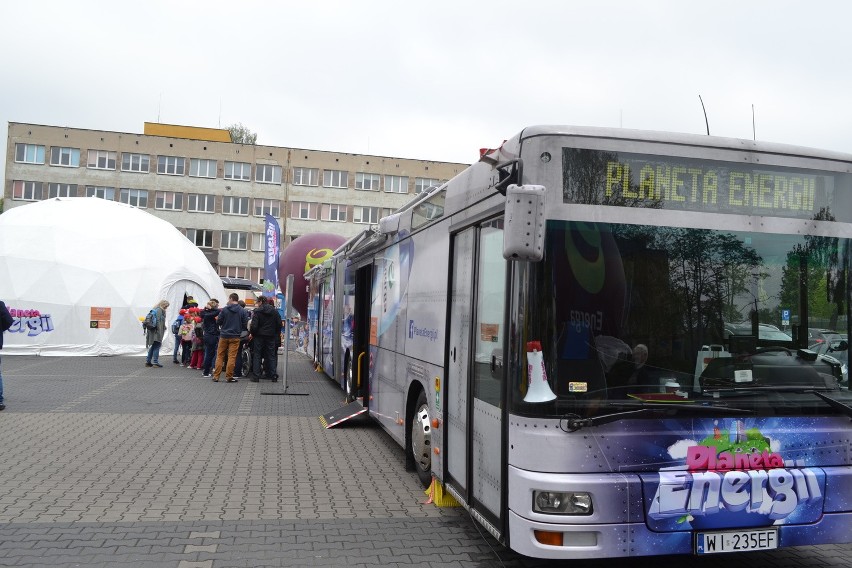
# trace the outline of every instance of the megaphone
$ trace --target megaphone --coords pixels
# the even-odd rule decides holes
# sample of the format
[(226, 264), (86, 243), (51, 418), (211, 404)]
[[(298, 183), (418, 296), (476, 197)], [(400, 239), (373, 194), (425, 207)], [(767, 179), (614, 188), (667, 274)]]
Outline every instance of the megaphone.
[(528, 387), (527, 392), (524, 398), (524, 402), (533, 403), (549, 402), (557, 398), (551, 389), (547, 380), (540, 343), (539, 341), (529, 341), (527, 345), (528, 379)]

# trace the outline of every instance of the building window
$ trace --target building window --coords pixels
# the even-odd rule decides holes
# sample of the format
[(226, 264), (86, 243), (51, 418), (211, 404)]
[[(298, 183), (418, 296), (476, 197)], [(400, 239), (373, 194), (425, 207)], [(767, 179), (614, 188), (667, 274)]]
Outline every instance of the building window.
[(291, 202), (291, 218), (295, 219), (312, 220), (317, 220), (318, 208), (318, 203), (294, 201), (295, 202)]
[(183, 210), (183, 193), (157, 191), (155, 195), (155, 208), (162, 210)]
[(262, 183), (271, 183), (280, 184), (281, 182), (282, 167), (278, 166), (258, 164), (256, 167), (256, 174), (255, 181)]
[(323, 187), (330, 187), (348, 189), (348, 171), (330, 170), (324, 170), (323, 175)]
[(80, 150), (76, 148), (64, 147), (52, 147), (50, 165), (54, 166), (79, 167), (80, 157)]
[(218, 272), (220, 277), (243, 278), (255, 282), (259, 282), (264, 276), (264, 268), (257, 268), (242, 266), (227, 266), (219, 265)]
[(353, 223), (374, 224), (378, 223), (380, 211), (380, 207), (376, 207), (354, 206)]
[(120, 191), (119, 201), (139, 208), (148, 208), (148, 191), (139, 189), (121, 188)]
[(247, 233), (242, 231), (221, 231), (221, 242), (220, 249), (239, 250), (247, 250)]
[(249, 215), (249, 197), (239, 197), (227, 196), (223, 198), (223, 204), (222, 213), (229, 215)]
[(408, 194), (408, 188), (409, 178), (406, 176), (402, 176), (384, 175), (384, 191), (391, 193)]
[(15, 161), (21, 163), (44, 164), (45, 160), (45, 146), (41, 145), (26, 144), (16, 143)]
[(251, 181), (251, 164), (246, 163), (226, 161), (224, 169), (224, 179), (234, 180)]
[(215, 213), (215, 196), (208, 194), (187, 194), (187, 211), (192, 212), (196, 212)]
[(380, 190), (380, 176), (377, 174), (372, 174), (360, 172), (356, 173), (355, 188), (359, 190), (376, 191)]
[(294, 167), (293, 170), (293, 185), (318, 186), (318, 174), (319, 170), (314, 168)]
[(199, 248), (213, 248), (213, 231), (206, 229), (186, 229), (186, 237)]
[(217, 161), (215, 160), (190, 158), (190, 169), (189, 176), (196, 177), (217, 178)]
[(16, 181), (13, 182), (13, 200), (37, 201), (43, 199), (43, 182), (27, 181)]
[(77, 197), (77, 184), (48, 183), (48, 187), (49, 191), (48, 198), (65, 197)]
[(332, 221), (343, 222), (347, 221), (347, 216), (348, 206), (337, 204), (322, 204), (321, 219), (325, 221)]
[(415, 177), (415, 194), (418, 194), (430, 188), (431, 187), (441, 185), (442, 181), (437, 179), (431, 178), (425, 178)]
[(172, 156), (158, 156), (158, 167), (157, 174), (176, 175), (184, 175), (185, 167), (185, 158)]
[(107, 200), (114, 201), (115, 197), (115, 191), (113, 187), (93, 186), (86, 186), (86, 197), (95, 197)]
[(257, 252), (264, 252), (266, 244), (266, 237), (265, 233), (251, 233), (251, 250)]
[(116, 170), (116, 152), (112, 151), (94, 150), (88, 150), (88, 158), (87, 167), (93, 169), (99, 169)]
[(272, 199), (262, 199), (254, 198), (254, 216), (262, 217), (268, 214), (276, 218), (280, 217), (280, 200)]
[(150, 162), (150, 155), (131, 153), (122, 153), (122, 165), (121, 167), (122, 171), (132, 172), (147, 173), (149, 172)]

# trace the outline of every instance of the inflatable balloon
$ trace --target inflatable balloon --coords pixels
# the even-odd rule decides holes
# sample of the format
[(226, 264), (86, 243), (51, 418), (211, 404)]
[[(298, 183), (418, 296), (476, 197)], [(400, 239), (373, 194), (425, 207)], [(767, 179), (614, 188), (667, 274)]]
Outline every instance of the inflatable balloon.
[(288, 274), (294, 274), (293, 299), (293, 307), (304, 317), (306, 316), (308, 295), (307, 289), (308, 283), (304, 278), (304, 273), (331, 257), (334, 251), (347, 240), (344, 236), (326, 233), (313, 233), (300, 236), (289, 244), (280, 255), (278, 271), (280, 286), (284, 288)]

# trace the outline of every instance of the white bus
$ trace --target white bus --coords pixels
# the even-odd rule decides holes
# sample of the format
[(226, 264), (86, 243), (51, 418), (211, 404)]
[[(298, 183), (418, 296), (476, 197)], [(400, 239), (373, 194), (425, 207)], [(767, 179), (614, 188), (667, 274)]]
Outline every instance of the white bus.
[(428, 191), (339, 249), (327, 264), (312, 273), (319, 322), (325, 322), (324, 367), (402, 447), (424, 484), (439, 483), (507, 547), (531, 557), (563, 559), (733, 552), (852, 541), (852, 404), (844, 362), (808, 349), (808, 327), (825, 327), (848, 339), (852, 224), (852, 156), (804, 148), (715, 137), (608, 129), (545, 126), (527, 128), (450, 181)]

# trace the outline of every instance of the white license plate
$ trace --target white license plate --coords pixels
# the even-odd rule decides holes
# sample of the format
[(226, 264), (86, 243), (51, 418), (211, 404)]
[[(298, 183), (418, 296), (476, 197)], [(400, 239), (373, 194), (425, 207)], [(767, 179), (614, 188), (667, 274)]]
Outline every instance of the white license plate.
[(706, 533), (697, 533), (695, 542), (696, 554), (705, 554), (778, 549), (778, 531), (774, 529), (769, 529), (726, 531)]

